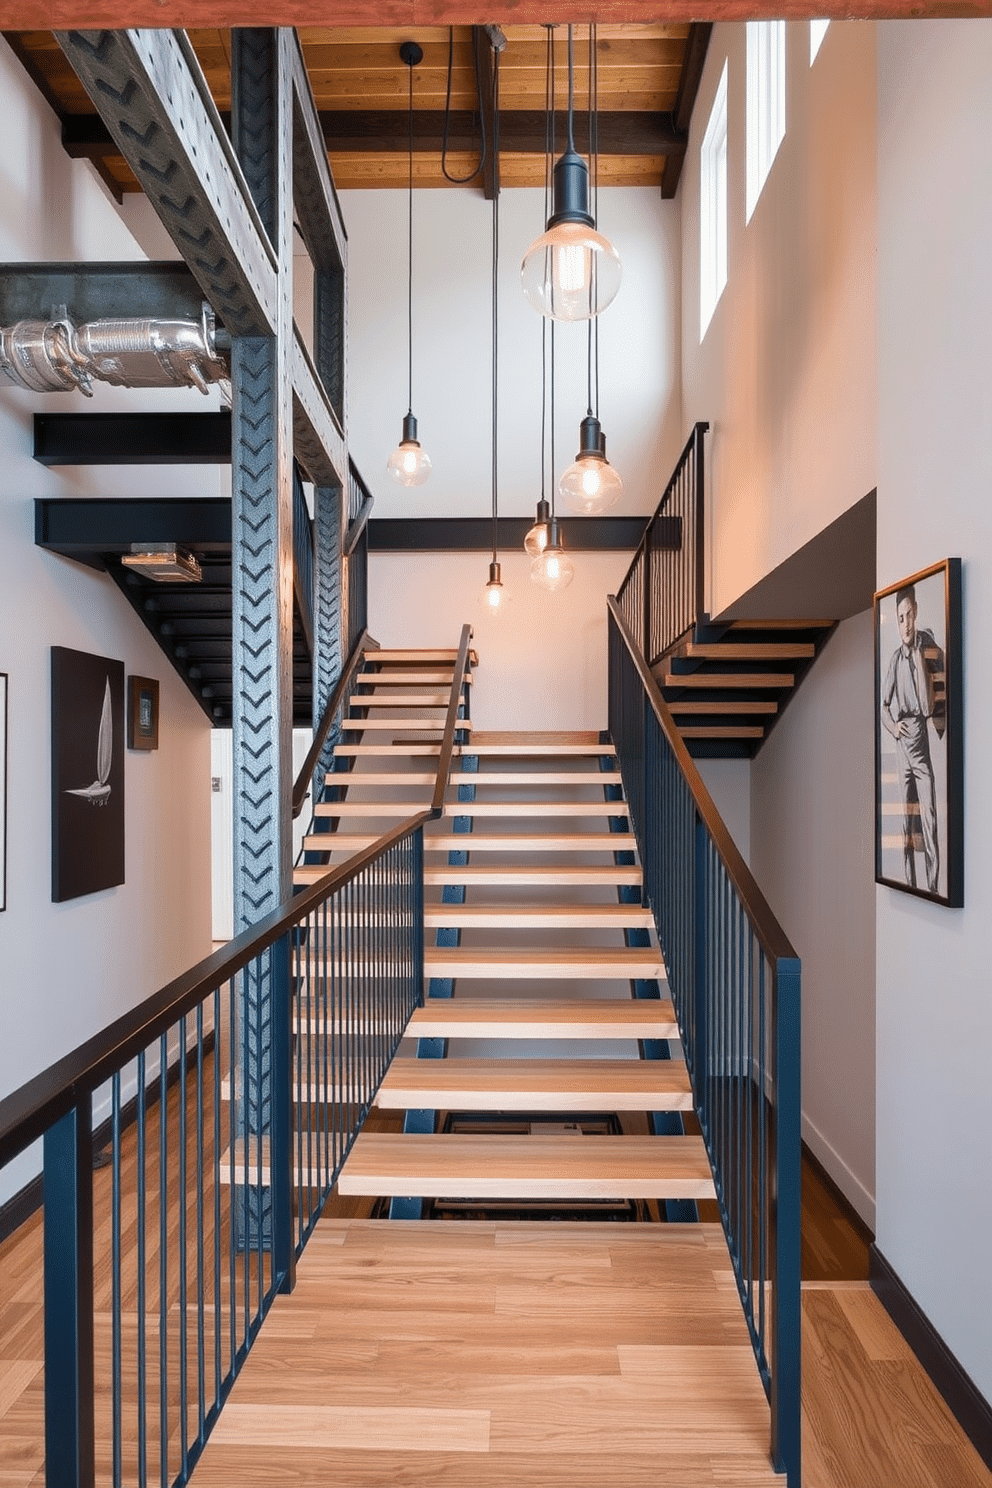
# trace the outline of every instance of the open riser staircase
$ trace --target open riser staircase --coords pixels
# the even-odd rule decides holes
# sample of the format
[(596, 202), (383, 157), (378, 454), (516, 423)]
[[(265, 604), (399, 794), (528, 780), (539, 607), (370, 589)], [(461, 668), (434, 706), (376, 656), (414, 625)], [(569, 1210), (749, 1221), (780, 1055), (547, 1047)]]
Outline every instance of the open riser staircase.
[[(379, 1109), (405, 1112), (404, 1133), (362, 1132), (339, 1178), (340, 1193), (390, 1197), (393, 1215), (421, 1215), (431, 1200), (562, 1206), (649, 1200), (682, 1204), (714, 1196), (703, 1140), (684, 1134), (681, 1120), (662, 1122), (665, 1138), (654, 1135), (647, 1113), (670, 1116), (693, 1107), (689, 1080), (681, 1057), (644, 1058), (644, 1052), (678, 1052), (678, 1033), (650, 911), (641, 905), (641, 876), (613, 750), (595, 734), (471, 734), (468, 716), (471, 672), (464, 679), (459, 749), (441, 819), (424, 830), (425, 1005), (411, 1018), (408, 1043), (393, 1063), (375, 1098)], [(453, 654), (378, 650), (359, 674), (324, 799), (315, 808), (316, 821), (332, 830), (310, 833), (303, 844), (314, 861), (297, 869), (298, 882), (311, 881), (388, 826), (423, 807), (434, 778), (421, 751), (434, 751), (450, 694)]]

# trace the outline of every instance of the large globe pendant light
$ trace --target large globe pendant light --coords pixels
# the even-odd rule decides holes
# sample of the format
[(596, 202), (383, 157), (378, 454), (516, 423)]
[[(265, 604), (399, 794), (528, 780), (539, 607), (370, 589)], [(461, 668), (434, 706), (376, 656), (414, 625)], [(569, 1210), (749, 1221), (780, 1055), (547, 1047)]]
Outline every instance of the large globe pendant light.
[(401, 442), (387, 459), (387, 471), (400, 486), (411, 488), (423, 485), (431, 473), (431, 461), (417, 439), (417, 421), (412, 412), (412, 260), (413, 238), (413, 69), (423, 58), (423, 50), (416, 42), (404, 42), (400, 48), (400, 57), (409, 69), (409, 169), (408, 192), (408, 410), (403, 420)]
[(589, 176), (586, 161), (576, 152), (574, 142), (574, 71), (573, 26), (568, 26), (568, 100), (566, 149), (553, 169), (553, 211), (547, 221), (547, 231), (530, 246), (521, 265), (521, 283), (526, 298), (540, 313), (555, 320), (576, 321), (595, 317), (613, 301), (621, 284), (621, 260), (614, 246), (597, 229), (589, 207)]

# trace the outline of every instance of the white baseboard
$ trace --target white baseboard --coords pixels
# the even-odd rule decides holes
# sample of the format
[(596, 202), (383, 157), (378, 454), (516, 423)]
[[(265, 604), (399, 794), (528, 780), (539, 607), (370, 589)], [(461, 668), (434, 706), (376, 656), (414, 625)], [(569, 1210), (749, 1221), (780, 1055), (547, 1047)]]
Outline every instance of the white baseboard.
[(866, 1225), (874, 1234), (876, 1210), (875, 1196), (866, 1189), (862, 1183), (804, 1112), (802, 1116), (802, 1138), (809, 1149)]

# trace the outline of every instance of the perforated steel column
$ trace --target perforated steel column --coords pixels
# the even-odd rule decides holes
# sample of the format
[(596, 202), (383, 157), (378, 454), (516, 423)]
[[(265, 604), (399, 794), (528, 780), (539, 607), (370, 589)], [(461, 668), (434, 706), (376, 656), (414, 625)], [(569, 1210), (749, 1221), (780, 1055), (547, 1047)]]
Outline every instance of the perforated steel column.
[[(236, 337), (232, 346), (233, 421), (232, 432), (232, 598), (233, 742), (235, 795), (234, 894), (236, 930), (245, 929), (287, 898), (291, 887), (293, 510), (292, 505), (292, 310), (291, 77), (286, 33), (256, 29), (232, 32), (232, 139), (277, 262), (276, 335), (267, 337)], [(239, 1125), (246, 1138), (259, 1138), (270, 1130), (272, 1111), (272, 985), (264, 957), (246, 969), (242, 985), (239, 1049), (241, 1063)], [(250, 1190), (247, 1242), (269, 1234), (271, 1190)]]

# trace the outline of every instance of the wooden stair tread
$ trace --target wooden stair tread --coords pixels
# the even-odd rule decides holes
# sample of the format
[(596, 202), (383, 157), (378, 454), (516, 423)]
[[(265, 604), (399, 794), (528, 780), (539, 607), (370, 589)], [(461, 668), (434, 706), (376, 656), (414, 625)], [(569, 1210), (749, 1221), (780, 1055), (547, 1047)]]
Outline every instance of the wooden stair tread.
[(681, 674), (666, 673), (662, 685), (667, 688), (719, 688), (728, 690), (757, 688), (764, 689), (791, 688), (795, 682), (794, 675), (787, 673), (719, 673), (694, 672)]
[(450, 700), (450, 693), (420, 693), (402, 696), (394, 694), (381, 697), (377, 695), (356, 693), (349, 698), (349, 706), (364, 708), (386, 708), (421, 707), (434, 708), (447, 707)]
[[(480, 852), (529, 852), (636, 851), (636, 837), (628, 834), (595, 834), (549, 835), (519, 834), (508, 837), (473, 833), (435, 834), (425, 832), (424, 850), (428, 852), (468, 851), (474, 854)], [(378, 838), (371, 834), (318, 833), (305, 835), (302, 846), (306, 851), (354, 853), (372, 845)]]
[[(357, 680), (364, 685), (379, 686), (408, 685), (426, 686), (435, 685), (450, 685), (454, 675), (453, 665), (449, 671), (428, 671), (414, 672), (402, 670), (398, 671), (369, 671), (358, 674)], [(467, 670), (463, 675), (463, 682), (470, 685), (473, 680), (473, 674)]]
[(650, 1060), (458, 1059), (424, 1059), (394, 1058), (376, 1096), (375, 1104), (385, 1109), (562, 1110), (635, 1111), (692, 1109), (692, 1092), (685, 1064), (679, 1060)]
[(809, 659), (815, 657), (815, 644), (810, 642), (723, 642), (703, 643), (690, 642), (676, 654), (692, 659), (709, 660), (734, 660), (751, 661)]
[(424, 880), (425, 884), (542, 885), (618, 884), (640, 885), (642, 880), (640, 867), (537, 866), (509, 865), (498, 867), (471, 865), (461, 866), (425, 865)]
[(345, 786), (385, 786), (434, 785), (437, 771), (428, 772), (362, 771), (329, 771), (325, 777), (325, 783), (330, 787)]
[[(440, 752), (440, 743), (427, 741), (415, 742), (404, 740), (401, 745), (381, 743), (337, 744), (334, 751), (335, 756), (346, 758), (381, 757), (395, 756), (401, 746), (403, 755), (422, 757), (438, 756)], [(460, 745), (455, 747), (456, 754), (462, 752)]]
[(395, 817), (400, 821), (423, 810), (429, 802), (426, 796), (421, 802), (379, 802), (361, 801), (319, 802), (314, 807), (314, 815), (322, 817), (361, 816), (380, 816)]
[(652, 911), (641, 905), (608, 904), (570, 905), (435, 905), (425, 905), (424, 916), (425, 928), (604, 928), (614, 929), (633, 928), (653, 929), (654, 925)]
[(358, 1136), (338, 1181), (340, 1194), (383, 1194), (494, 1198), (712, 1198), (715, 1190), (701, 1137), (524, 1136), (520, 1137), (465, 1134), (419, 1135), (363, 1132)]
[[(418, 718), (364, 719), (343, 718), (341, 725), (343, 732), (359, 732), (365, 730), (389, 730), (394, 731), (410, 730), (443, 732), (444, 721), (421, 717)], [(471, 720), (460, 718), (457, 722), (457, 729), (471, 729)]]
[(600, 815), (622, 817), (627, 815), (627, 804), (622, 801), (608, 802), (600, 799), (595, 801), (518, 801), (514, 802), (482, 801), (449, 801), (445, 803), (444, 814), (481, 817), (494, 817), (503, 816), (532, 818)]
[(764, 737), (764, 729), (759, 726), (703, 726), (681, 725), (679, 731), (682, 737), (688, 739), (696, 738), (725, 739), (760, 739)]
[(481, 833), (436, 834), (425, 832), (424, 850), (437, 850), (481, 852), (529, 852), (636, 851), (636, 836), (626, 833), (601, 833), (545, 834), (523, 833), (504, 835)]
[(412, 1036), (423, 1037), (521, 1039), (680, 1039), (679, 1029), (670, 998), (644, 999), (529, 1000), (458, 997), (454, 998), (426, 998), (424, 1006), (414, 1010), (406, 1031)]
[(776, 619), (760, 618), (762, 619), (736, 619), (729, 622), (731, 630), (781, 630), (830, 629), (836, 624), (836, 620), (819, 618), (807, 619), (798, 618)]
[(755, 715), (766, 714), (773, 715), (778, 712), (778, 701), (771, 699), (741, 699), (733, 701), (702, 699), (694, 699), (690, 701), (676, 701), (668, 703), (669, 711), (675, 716), (712, 714), (721, 715)]
[(450, 778), (452, 783), (507, 787), (520, 786), (589, 786), (622, 785), (622, 777), (618, 771), (604, 772), (591, 770), (583, 772), (558, 772), (552, 771), (518, 772), (453, 771)]
[(449, 976), (455, 978), (517, 978), (540, 979), (613, 978), (651, 980), (663, 979), (667, 976), (661, 951), (651, 948), (575, 948), (559, 946), (549, 949), (519, 948), (510, 949), (483, 947), (478, 949), (430, 947), (425, 950), (425, 972), (430, 976)]
[[(383, 648), (366, 653), (366, 662), (383, 662), (420, 664), (446, 663), (453, 667), (458, 655), (458, 648)], [(478, 656), (474, 649), (469, 649), (468, 657), (472, 665), (478, 665)]]

